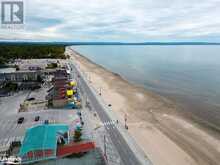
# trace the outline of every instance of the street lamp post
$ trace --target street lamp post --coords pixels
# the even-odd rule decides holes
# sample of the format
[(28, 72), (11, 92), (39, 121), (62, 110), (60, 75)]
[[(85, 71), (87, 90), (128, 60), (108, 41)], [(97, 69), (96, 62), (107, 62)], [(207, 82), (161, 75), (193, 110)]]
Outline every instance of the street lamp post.
[(108, 158), (107, 160), (106, 147), (106, 136), (104, 134), (104, 156), (107, 162)]
[(128, 129), (127, 122), (127, 115), (126, 112), (124, 117), (125, 125), (125, 129)]
[(99, 94), (101, 97), (101, 93), (102, 91), (100, 86), (99, 90)]

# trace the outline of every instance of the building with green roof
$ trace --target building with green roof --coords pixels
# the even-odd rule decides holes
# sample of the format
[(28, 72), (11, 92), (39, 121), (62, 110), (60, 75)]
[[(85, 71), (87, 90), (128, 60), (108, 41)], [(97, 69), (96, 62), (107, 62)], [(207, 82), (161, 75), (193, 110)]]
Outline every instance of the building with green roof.
[(22, 158), (22, 162), (25, 163), (29, 163), (42, 160), (52, 159), (56, 158), (56, 156), (57, 144), (63, 142), (61, 143), (67, 144), (69, 140), (69, 136), (68, 138), (69, 132), (69, 126), (64, 124), (41, 124), (43, 125), (39, 125), (30, 128), (26, 130), (24, 141), (23, 139), (22, 145), (19, 152), (19, 156)]

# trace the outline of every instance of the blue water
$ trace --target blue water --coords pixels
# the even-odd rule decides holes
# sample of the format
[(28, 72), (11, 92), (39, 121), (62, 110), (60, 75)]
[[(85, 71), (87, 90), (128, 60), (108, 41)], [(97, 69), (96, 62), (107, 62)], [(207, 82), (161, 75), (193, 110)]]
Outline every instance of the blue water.
[(204, 111), (208, 112), (214, 116), (218, 115), (216, 120), (220, 120), (220, 46), (214, 46), (210, 45), (204, 46), (200, 46), (196, 45), (192, 46), (186, 45), (188, 46), (74, 46), (73, 48), (96, 63), (101, 65), (110, 70), (121, 75), (124, 78), (131, 82), (144, 87), (149, 90), (153, 91), (166, 96), (171, 96), (181, 102), (191, 102), (192, 108), (197, 108), (196, 114), (199, 115)]

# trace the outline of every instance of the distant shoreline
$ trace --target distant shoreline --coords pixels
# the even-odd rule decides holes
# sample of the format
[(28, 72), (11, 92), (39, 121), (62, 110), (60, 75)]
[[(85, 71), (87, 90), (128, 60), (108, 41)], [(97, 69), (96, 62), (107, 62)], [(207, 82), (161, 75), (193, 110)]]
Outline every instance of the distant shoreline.
[(79, 46), (88, 45), (107, 45), (125, 45), (144, 46), (144, 45), (147, 46), (147, 45), (151, 46), (156, 45), (161, 46), (165, 45), (164, 46), (168, 45), (172, 46), (172, 45), (176, 46), (197, 45), (220, 45), (220, 42), (182, 42), (110, 42), (112, 41), (106, 42), (96, 42), (90, 41), (86, 42), (68, 41), (61, 42), (57, 41), (36, 41), (0, 41), (0, 46), (7, 45), (28, 45), (52, 45), (69, 46), (74, 46), (81, 45)]

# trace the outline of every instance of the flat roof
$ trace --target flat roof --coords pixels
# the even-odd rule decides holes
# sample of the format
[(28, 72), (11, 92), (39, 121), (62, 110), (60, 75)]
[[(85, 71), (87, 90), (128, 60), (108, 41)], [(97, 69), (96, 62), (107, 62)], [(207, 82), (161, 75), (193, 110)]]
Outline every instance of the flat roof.
[(48, 149), (56, 151), (57, 145), (57, 137), (58, 133), (64, 133), (68, 131), (69, 130), (69, 126), (65, 124), (41, 124), (43, 125), (38, 125), (30, 128), (26, 130), (25, 136), (21, 147), (19, 152), (19, 156), (23, 156), (29, 152), (31, 151), (42, 150), (48, 150)]

